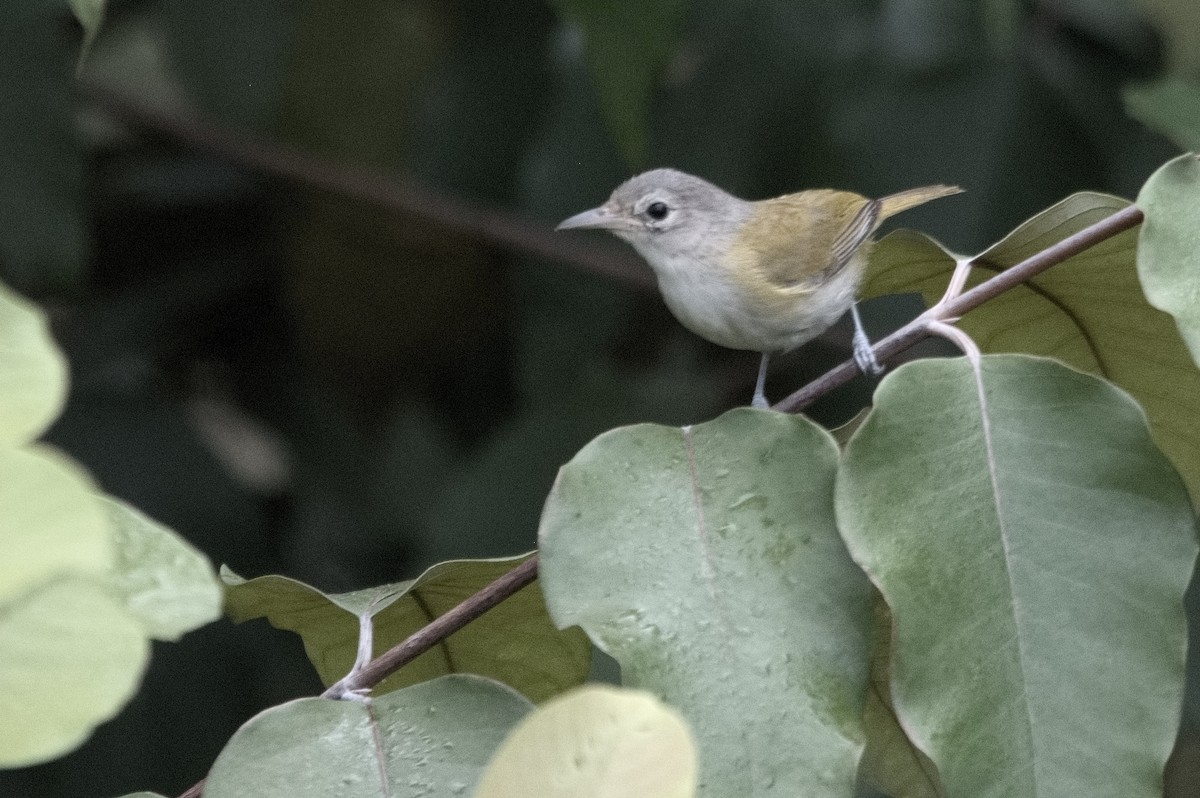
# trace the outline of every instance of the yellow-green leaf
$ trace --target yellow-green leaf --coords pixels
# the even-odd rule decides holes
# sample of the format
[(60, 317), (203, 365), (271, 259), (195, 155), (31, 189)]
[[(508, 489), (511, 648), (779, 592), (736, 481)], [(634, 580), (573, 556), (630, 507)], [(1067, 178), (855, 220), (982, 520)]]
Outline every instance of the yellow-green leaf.
[(0, 603), (58, 575), (76, 573), (102, 575), (114, 561), (109, 521), (88, 477), (75, 465), (48, 449), (34, 448), (9, 449), (0, 447)]
[(63, 356), (50, 335), (45, 315), (40, 309), (0, 283), (0, 445), (24, 444), (38, 437), (60, 413), (65, 400), (67, 388), (67, 366)]
[(649, 693), (603, 686), (588, 686), (554, 699), (527, 716), (509, 735), (486, 769), (474, 798), (691, 798), (695, 793), (697, 774), (696, 748), (684, 719)]
[(139, 625), (100, 583), (84, 578), (68, 577), (41, 584), (26, 593), (0, 600), (0, 717), (0, 767), (14, 767), (42, 762), (64, 754), (87, 738), (95, 726), (115, 715), (135, 691), (149, 657), (149, 646)]
[[(295, 632), (303, 637), (306, 653), (327, 686), (346, 675), (354, 661), (359, 633), (358, 614), (370, 611), (374, 621), (374, 656), (381, 654), (513, 568), (528, 557), (450, 562), (434, 565), (417, 579), (344, 594), (327, 594), (299, 581), (275, 575), (245, 580), (224, 568), (222, 574), (228, 586), (226, 612), (237, 622), (265, 616), (277, 628)], [(584, 682), (590, 663), (590, 645), (578, 630), (558, 631), (550, 620), (537, 582), (522, 590), (383, 681), (373, 692), (377, 695), (448, 673), (471, 672), (500, 680), (534, 700), (542, 700)]]

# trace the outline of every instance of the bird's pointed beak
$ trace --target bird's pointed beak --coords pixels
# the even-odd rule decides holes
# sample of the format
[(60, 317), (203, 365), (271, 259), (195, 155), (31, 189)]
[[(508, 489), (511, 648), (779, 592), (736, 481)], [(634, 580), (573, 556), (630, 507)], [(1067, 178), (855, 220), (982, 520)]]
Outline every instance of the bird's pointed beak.
[(557, 225), (555, 230), (583, 229), (615, 229), (623, 226), (623, 220), (608, 204), (590, 209), (570, 217)]

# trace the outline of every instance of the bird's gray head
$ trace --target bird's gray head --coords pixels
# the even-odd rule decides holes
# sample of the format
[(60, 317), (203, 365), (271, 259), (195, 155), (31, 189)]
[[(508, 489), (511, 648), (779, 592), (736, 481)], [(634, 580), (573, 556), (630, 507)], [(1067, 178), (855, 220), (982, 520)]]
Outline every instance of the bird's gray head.
[(617, 187), (605, 204), (569, 218), (558, 225), (557, 229), (605, 229), (630, 242), (654, 266), (658, 257), (707, 249), (715, 240), (723, 240), (739, 227), (749, 213), (749, 203), (735, 197), (703, 179), (673, 169), (661, 168), (639, 174)]

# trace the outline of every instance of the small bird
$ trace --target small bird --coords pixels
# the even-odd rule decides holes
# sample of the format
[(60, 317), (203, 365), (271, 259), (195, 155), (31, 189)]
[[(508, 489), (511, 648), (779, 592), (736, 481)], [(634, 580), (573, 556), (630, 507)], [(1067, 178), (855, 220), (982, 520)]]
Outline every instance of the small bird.
[(668, 308), (687, 329), (723, 347), (762, 352), (752, 406), (768, 408), (764, 387), (770, 354), (792, 350), (820, 335), (850, 309), (855, 326), (854, 358), (865, 374), (881, 373), (856, 309), (856, 294), (866, 268), (870, 238), (884, 219), (925, 202), (961, 192), (956, 186), (937, 185), (913, 189), (874, 200), (850, 192), (824, 189), (803, 191), (760, 201), (745, 201), (700, 178), (665, 167), (639, 174), (617, 187), (605, 204), (565, 219), (556, 229), (605, 229), (630, 243), (652, 268)]

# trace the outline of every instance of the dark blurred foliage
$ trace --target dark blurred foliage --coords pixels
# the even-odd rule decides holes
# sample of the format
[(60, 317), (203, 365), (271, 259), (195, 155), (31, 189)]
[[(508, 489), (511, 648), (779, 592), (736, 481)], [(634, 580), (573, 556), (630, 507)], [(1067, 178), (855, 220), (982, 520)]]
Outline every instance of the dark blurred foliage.
[[(245, 576), (278, 571), (334, 591), (408, 578), (438, 559), (514, 554), (533, 548), (540, 506), (558, 467), (591, 437), (618, 424), (699, 422), (749, 398), (758, 355), (718, 350), (683, 331), (645, 289), (493, 244), (489, 236), (265, 172), (241, 169), (236, 152), (188, 147), (152, 126), (129, 124), (100, 98), (75, 88), (74, 61), (81, 37), (64, 0), (8, 1), (0, 39), (0, 276), (49, 305), (75, 379), (68, 408), (48, 438), (87, 465), (106, 490), (128, 499)], [(224, 127), (299, 150), (328, 167), (367, 169), (489, 210), (545, 225), (600, 202), (616, 183), (647, 165), (676, 165), (751, 198), (826, 184), (876, 195), (931, 182), (958, 183), (969, 193), (907, 213), (902, 220), (965, 252), (980, 249), (1028, 216), (1077, 189), (1132, 195), (1174, 147), (1124, 114), (1121, 88), (1160, 69), (1160, 36), (1132, 3), (921, 0), (672, 0), (642, 4), (517, 0), (258, 0), (145, 0), (112, 3), (83, 75), (170, 114), (191, 108)], [(216, 624), (175, 645), (158, 646), (143, 692), (122, 715), (64, 761), (0, 775), (2, 796), (94, 796), (146, 788), (174, 794), (200, 777), (235, 727), (261, 707), (318, 689), (296, 641), (263, 627)], [(839, 327), (774, 370), (769, 392), (780, 397), (847, 355), (848, 330)], [(872, 385), (861, 379), (812, 411), (824, 423), (844, 421), (864, 402)], [(916, 312), (912, 301), (868, 306), (868, 326), (877, 334)], [(1200, 795), (1195, 782), (1180, 775), (1175, 795)], [(613, 242), (585, 233), (585, 245), (610, 253)]]

